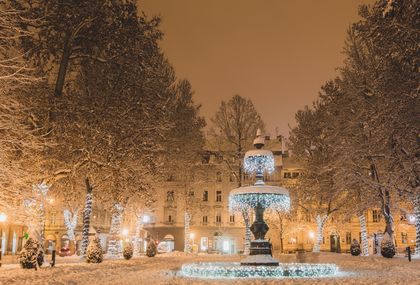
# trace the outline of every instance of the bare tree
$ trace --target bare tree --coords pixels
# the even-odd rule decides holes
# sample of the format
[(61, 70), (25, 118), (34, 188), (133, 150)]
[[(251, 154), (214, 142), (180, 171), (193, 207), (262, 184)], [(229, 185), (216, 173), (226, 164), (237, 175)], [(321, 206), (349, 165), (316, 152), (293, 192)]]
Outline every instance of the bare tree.
[[(243, 158), (246, 151), (252, 147), (252, 143), (254, 139), (258, 129), (264, 130), (264, 124), (259, 114), (256, 110), (251, 100), (246, 99), (238, 95), (234, 95), (228, 102), (222, 102), (212, 121), (212, 125), (209, 132), (209, 139), (211, 147), (218, 151), (227, 167), (229, 174), (234, 176), (237, 183), (238, 187), (242, 186), (243, 176)], [(245, 209), (242, 213), (245, 224), (245, 244), (244, 253), (248, 254), (251, 238), (249, 210)]]

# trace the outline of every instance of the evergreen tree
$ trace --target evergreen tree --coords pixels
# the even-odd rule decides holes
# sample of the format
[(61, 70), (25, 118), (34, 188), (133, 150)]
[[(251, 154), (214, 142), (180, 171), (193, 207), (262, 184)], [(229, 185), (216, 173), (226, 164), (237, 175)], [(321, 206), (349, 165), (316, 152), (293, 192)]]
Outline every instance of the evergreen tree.
[(123, 257), (127, 260), (131, 259), (133, 256), (133, 244), (131, 242), (127, 242), (124, 247), (123, 252)]
[(26, 269), (30, 269), (35, 268), (33, 269), (37, 270), (37, 266), (41, 266), (43, 261), (43, 255), (42, 248), (39, 242), (30, 237), (26, 242), (24, 245), (22, 250), (19, 254), (18, 260), (22, 268)]
[(98, 237), (93, 237), (95, 238), (90, 239), (89, 244), (87, 248), (86, 255), (86, 261), (89, 263), (101, 263), (103, 260), (103, 254), (102, 249), (100, 243), (100, 241)]
[(157, 253), (157, 248), (154, 240), (152, 238), (148, 243), (146, 251), (146, 255), (149, 257), (154, 257)]

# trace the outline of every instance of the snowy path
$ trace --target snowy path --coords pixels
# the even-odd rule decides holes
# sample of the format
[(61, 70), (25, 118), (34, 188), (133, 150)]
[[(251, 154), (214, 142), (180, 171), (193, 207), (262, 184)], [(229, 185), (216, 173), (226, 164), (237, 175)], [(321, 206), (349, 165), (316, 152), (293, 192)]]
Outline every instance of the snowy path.
[[(103, 285), (110, 284), (239, 284), (382, 284), (389, 284), (420, 285), (420, 260), (414, 260), (410, 263), (404, 258), (385, 259), (380, 257), (355, 257), (340, 254), (322, 253), (318, 258), (318, 262), (335, 262), (340, 268), (341, 272), (339, 276), (328, 278), (294, 279), (268, 280), (196, 280), (180, 277), (178, 271), (183, 263), (202, 261), (240, 261), (240, 256), (221, 256), (213, 255), (205, 256), (159, 255), (154, 258), (141, 257), (129, 261), (123, 260), (106, 260), (101, 264), (87, 264), (74, 259), (68, 259), (68, 264), (65, 259), (61, 259), (55, 268), (42, 268), (38, 271), (21, 269), (14, 265), (5, 265), (0, 268), (0, 285), (19, 284), (67, 284), (71, 285), (76, 284), (99, 284)], [(284, 257), (283, 261), (295, 261), (292, 255)]]

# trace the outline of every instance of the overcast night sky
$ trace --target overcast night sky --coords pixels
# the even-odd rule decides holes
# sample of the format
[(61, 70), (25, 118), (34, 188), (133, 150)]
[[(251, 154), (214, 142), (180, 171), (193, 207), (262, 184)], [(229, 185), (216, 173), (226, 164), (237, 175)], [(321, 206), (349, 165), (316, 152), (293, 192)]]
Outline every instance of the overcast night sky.
[(342, 64), (343, 58), (342, 51), (348, 26), (359, 19), (357, 12), (360, 4), (373, 2), (368, 0), (354, 0), (282, 1), (268, 0), (264, 1), (224, 0), (203, 1), (191, 0), (139, 0), (140, 7), (148, 16), (159, 15), (164, 20), (161, 27), (165, 34), (161, 46), (180, 77), (189, 79), (195, 92), (195, 101), (203, 105), (201, 112), (209, 122), (222, 100), (227, 100), (235, 94), (251, 98), (267, 125), (267, 131), (274, 135), (276, 126), (280, 134), (288, 135), (288, 124), (294, 125), (294, 113), (315, 100), (320, 87), (324, 82), (337, 74), (336, 68)]

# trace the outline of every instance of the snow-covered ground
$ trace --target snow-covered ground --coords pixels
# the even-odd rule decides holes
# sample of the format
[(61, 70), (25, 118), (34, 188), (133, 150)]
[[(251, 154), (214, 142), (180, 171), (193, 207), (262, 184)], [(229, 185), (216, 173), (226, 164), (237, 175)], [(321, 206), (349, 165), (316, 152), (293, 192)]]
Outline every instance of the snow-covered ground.
[(55, 268), (44, 267), (38, 270), (23, 270), (16, 264), (4, 264), (0, 269), (0, 285), (17, 284), (72, 284), (99, 284), (103, 285), (110, 284), (241, 284), (382, 284), (389, 284), (420, 285), (420, 260), (414, 260), (410, 263), (406, 258), (398, 257), (391, 259), (387, 259), (380, 257), (354, 257), (347, 254), (322, 253), (318, 256), (305, 255), (301, 260), (297, 260), (295, 255), (283, 255), (278, 257), (283, 262), (294, 262), (298, 261), (328, 263), (335, 263), (341, 268), (338, 276), (326, 278), (288, 279), (277, 280), (273, 279), (258, 280), (254, 279), (247, 280), (241, 279), (207, 280), (203, 279), (190, 279), (180, 276), (179, 269), (183, 263), (203, 261), (209, 262), (214, 261), (239, 261), (242, 257), (235, 255), (230, 256), (214, 255), (186, 255), (182, 253), (173, 253), (169, 254), (161, 254), (153, 258), (144, 257), (136, 258), (128, 261), (124, 260), (112, 260), (106, 259), (102, 264), (88, 264), (75, 257), (59, 258)]

